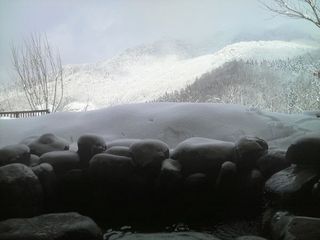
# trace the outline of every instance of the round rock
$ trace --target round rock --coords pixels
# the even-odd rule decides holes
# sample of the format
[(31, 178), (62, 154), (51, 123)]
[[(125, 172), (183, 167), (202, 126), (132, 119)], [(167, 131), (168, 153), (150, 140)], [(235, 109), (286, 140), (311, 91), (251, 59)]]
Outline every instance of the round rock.
[(69, 170), (76, 169), (80, 167), (80, 159), (77, 153), (76, 152), (68, 151), (52, 151), (54, 152), (50, 152), (43, 154), (40, 158), (40, 163), (48, 163), (52, 166), (54, 170), (57, 175), (61, 175), (69, 171)]
[(2, 166), (13, 163), (19, 163), (24, 164), (28, 166), (30, 165), (30, 151), (29, 147), (23, 144), (17, 144), (13, 145), (9, 145), (4, 147), (0, 149), (0, 166)]
[(312, 135), (308, 135), (310, 136), (305, 136), (297, 140), (292, 144), (289, 147), (286, 154), (286, 157), (289, 162), (294, 164), (307, 165), (313, 165), (319, 167), (320, 167), (320, 136)]
[(35, 155), (40, 156), (45, 153), (54, 151), (67, 150), (69, 149), (69, 142), (66, 140), (55, 135), (51, 133), (47, 133), (31, 141), (27, 144), (30, 148), (30, 152)]
[(238, 156), (237, 157), (236, 161), (237, 167), (239, 171), (245, 170), (249, 170), (254, 168), (259, 157), (261, 157), (268, 149), (268, 145), (264, 140), (257, 137), (247, 136), (243, 137), (236, 142), (236, 151)]
[(59, 213), (43, 215), (31, 218), (25, 219), (11, 219), (1, 222), (0, 223), (0, 240), (27, 240), (31, 239), (44, 240), (48, 239), (53, 240), (102, 240), (102, 233), (101, 231), (94, 221), (89, 218), (73, 212), (68, 213)]
[(189, 138), (181, 143), (174, 149), (172, 154), (172, 158), (177, 160), (181, 163), (183, 175), (187, 176), (194, 173), (204, 173), (211, 177), (217, 177), (221, 166), (223, 162), (229, 161), (233, 161), (235, 156), (235, 148), (234, 143), (204, 138)]
[(102, 136), (90, 134), (86, 134), (81, 136), (78, 140), (77, 145), (78, 143), (78, 153), (80, 157), (80, 160), (82, 168), (87, 168), (89, 164), (90, 159), (96, 154), (97, 154), (101, 153), (105, 151), (107, 147), (104, 139)]
[(0, 167), (0, 218), (29, 217), (38, 214), (42, 207), (43, 201), (43, 193), (41, 185), (38, 178), (30, 168), (22, 164), (16, 163)]
[(50, 164), (46, 163), (42, 163), (38, 165), (33, 167), (32, 166), (32, 170), (38, 178), (42, 186), (43, 191), (44, 195), (44, 201), (45, 207), (46, 209), (50, 209), (55, 202), (56, 198), (56, 186), (57, 180), (56, 175), (53, 168)]
[(235, 163), (228, 161), (222, 164), (216, 184), (216, 187), (220, 196), (220, 197), (225, 198), (231, 197), (234, 192), (235, 194), (235, 190), (237, 185), (237, 171)]
[(151, 139), (146, 139), (138, 142), (134, 143), (130, 146), (130, 151), (132, 154), (133, 161), (136, 167), (140, 169), (143, 175), (152, 176), (157, 176), (160, 172), (162, 162), (169, 157), (169, 149), (168, 145), (163, 142), (159, 140)]
[(262, 156), (257, 160), (257, 167), (261, 172), (266, 179), (267, 179), (277, 172), (278, 172), (290, 166), (290, 164), (286, 158), (285, 156), (285, 152), (281, 150), (268, 150), (268, 152)]
[(162, 162), (162, 164), (161, 169), (159, 177), (159, 185), (162, 190), (177, 190), (178, 187), (180, 187), (182, 181), (181, 166), (179, 162), (175, 160), (171, 159), (167, 159)]
[(105, 153), (101, 153), (94, 156), (90, 162), (89, 171), (90, 178), (97, 182), (109, 184), (112, 183), (121, 183), (128, 180), (128, 179), (132, 174), (134, 169), (132, 159), (127, 157), (114, 155)]
[(122, 156), (131, 158), (132, 156), (131, 152), (130, 151), (129, 147), (119, 146), (114, 146), (112, 147), (107, 149), (105, 152), (106, 153), (114, 155)]
[(297, 166), (291, 166), (271, 176), (265, 184), (266, 197), (270, 200), (276, 205), (295, 204), (301, 204), (311, 198), (312, 187), (317, 181), (319, 179), (317, 170), (313, 168)]

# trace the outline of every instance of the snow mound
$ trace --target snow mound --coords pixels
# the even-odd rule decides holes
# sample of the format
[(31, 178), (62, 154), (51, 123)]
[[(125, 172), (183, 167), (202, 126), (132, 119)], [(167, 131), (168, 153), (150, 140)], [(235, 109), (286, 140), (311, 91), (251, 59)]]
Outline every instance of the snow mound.
[(0, 120), (0, 147), (5, 145), (14, 144), (29, 136), (40, 135), (50, 132), (75, 143), (81, 135), (89, 133), (103, 136), (107, 142), (118, 139), (142, 139), (149, 138), (162, 140), (172, 148), (187, 138), (198, 137), (234, 142), (244, 135), (256, 136), (266, 140), (271, 148), (275, 147), (285, 149), (299, 136), (310, 133), (320, 133), (320, 119), (312, 115), (269, 113), (252, 110), (237, 105), (215, 104), (206, 103), (201, 104), (191, 103), (146, 103), (138, 104), (121, 105), (87, 112), (63, 112), (32, 118), (9, 120)]

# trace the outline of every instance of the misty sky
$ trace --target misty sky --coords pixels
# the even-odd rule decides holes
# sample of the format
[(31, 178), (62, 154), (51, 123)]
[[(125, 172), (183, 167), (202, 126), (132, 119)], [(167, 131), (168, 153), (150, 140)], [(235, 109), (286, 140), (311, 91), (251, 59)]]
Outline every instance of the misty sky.
[(269, 12), (262, 8), (258, 0), (103, 0), (87, 0), (0, 0), (0, 81), (6, 81), (8, 77), (6, 72), (10, 67), (10, 42), (18, 44), (29, 34), (33, 32), (46, 33), (51, 44), (59, 48), (63, 62), (67, 64), (93, 62), (106, 59), (128, 48), (144, 43), (149, 43), (163, 39), (177, 39), (195, 43), (200, 43), (214, 39), (217, 33), (229, 34), (240, 33), (241, 31), (252, 32), (262, 31), (283, 25), (304, 30), (311, 34), (317, 34), (317, 30), (308, 23), (279, 17), (274, 18)]

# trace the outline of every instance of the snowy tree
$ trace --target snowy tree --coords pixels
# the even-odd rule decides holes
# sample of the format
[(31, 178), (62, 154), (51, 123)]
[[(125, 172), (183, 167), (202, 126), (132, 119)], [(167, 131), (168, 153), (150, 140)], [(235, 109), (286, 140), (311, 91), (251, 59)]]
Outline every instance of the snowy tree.
[(305, 20), (313, 24), (318, 28), (320, 28), (320, 1), (318, 0), (270, 0), (267, 2), (272, 2), (270, 3), (265, 3), (266, 1), (263, 2), (263, 5), (269, 10), (277, 14), (297, 19), (300, 19)]
[(17, 84), (22, 88), (29, 105), (32, 110), (41, 109), (48, 109), (52, 112), (56, 112), (62, 104), (63, 94), (63, 70), (60, 55), (58, 51), (54, 52), (48, 41), (46, 35), (32, 34), (29, 38), (25, 39), (21, 46), (12, 45), (11, 49), (13, 68), (17, 76)]

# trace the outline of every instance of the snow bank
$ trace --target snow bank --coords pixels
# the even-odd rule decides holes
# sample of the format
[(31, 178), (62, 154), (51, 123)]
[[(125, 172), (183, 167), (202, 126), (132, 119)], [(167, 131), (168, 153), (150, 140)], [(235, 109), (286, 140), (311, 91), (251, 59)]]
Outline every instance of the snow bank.
[(291, 142), (297, 137), (309, 133), (320, 133), (320, 119), (314, 116), (301, 114), (291, 115), (275, 113), (267, 113), (248, 109), (239, 105), (182, 103), (149, 103), (147, 104), (138, 104), (122, 105), (86, 112), (62, 112), (33, 118), (6, 120), (0, 120), (0, 146), (17, 143), (27, 137), (51, 132), (72, 142), (76, 141), (79, 136), (88, 133), (97, 134), (103, 136), (107, 142), (117, 139), (128, 138), (142, 139), (147, 138), (159, 139), (165, 142), (172, 148), (184, 140), (191, 137), (201, 137), (234, 142), (244, 135), (252, 135), (267, 140), (270, 146), (286, 149)]

